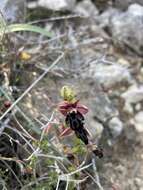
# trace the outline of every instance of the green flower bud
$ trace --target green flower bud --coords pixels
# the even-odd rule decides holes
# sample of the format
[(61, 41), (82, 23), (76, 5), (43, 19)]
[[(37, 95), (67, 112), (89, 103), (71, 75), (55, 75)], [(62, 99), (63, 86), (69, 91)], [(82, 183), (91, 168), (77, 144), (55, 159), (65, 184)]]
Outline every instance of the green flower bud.
[(60, 92), (61, 96), (61, 98), (62, 96), (64, 100), (72, 103), (76, 101), (76, 94), (74, 90), (72, 90), (74, 89), (68, 86), (63, 86)]

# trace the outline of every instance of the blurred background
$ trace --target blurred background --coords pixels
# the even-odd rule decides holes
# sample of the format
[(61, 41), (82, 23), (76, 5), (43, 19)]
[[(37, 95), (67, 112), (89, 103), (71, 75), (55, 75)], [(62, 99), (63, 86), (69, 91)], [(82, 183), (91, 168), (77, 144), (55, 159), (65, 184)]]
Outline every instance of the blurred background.
[[(40, 190), (99, 190), (143, 190), (143, 73), (143, 0), (30, 0), (0, 0), (0, 189), (7, 190), (11, 190), (24, 189), (29, 190), (33, 189)], [(101, 160), (91, 153), (80, 140), (76, 138), (74, 134), (59, 139), (60, 123), (64, 118), (57, 110), (57, 105), (62, 99), (60, 96), (60, 90), (64, 85), (68, 85), (74, 88), (77, 94), (77, 98), (82, 103), (88, 107), (89, 111), (85, 118), (85, 125), (91, 134), (91, 141), (103, 149), (104, 156)], [(54, 127), (48, 129), (49, 123), (53, 123)]]

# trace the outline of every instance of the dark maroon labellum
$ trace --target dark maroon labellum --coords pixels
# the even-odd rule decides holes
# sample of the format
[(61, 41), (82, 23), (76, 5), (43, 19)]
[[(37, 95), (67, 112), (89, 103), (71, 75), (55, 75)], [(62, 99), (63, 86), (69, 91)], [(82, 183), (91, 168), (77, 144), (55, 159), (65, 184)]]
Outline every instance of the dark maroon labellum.
[(88, 133), (86, 129), (84, 127), (84, 117), (80, 112), (76, 111), (72, 111), (68, 113), (66, 117), (65, 121), (67, 125), (68, 126), (75, 132), (76, 136), (80, 139), (87, 145), (88, 143)]

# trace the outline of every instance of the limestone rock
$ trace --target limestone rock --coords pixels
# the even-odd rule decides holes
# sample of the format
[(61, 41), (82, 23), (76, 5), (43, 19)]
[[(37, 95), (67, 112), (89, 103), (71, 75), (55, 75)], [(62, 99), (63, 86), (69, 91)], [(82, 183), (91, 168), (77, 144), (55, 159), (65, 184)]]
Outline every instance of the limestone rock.
[(127, 7), (128, 9), (128, 6), (132, 5), (130, 4), (135, 4), (136, 3), (142, 5), (143, 5), (143, 1), (141, 0), (114, 0), (114, 1), (113, 5), (118, 8), (125, 10)]
[(131, 83), (132, 81), (132, 79), (129, 71), (127, 67), (117, 64), (102, 64), (102, 61), (101, 64), (91, 63), (93, 64), (89, 65), (89, 70), (82, 74), (86, 77), (87, 76), (89, 76), (95, 79), (96, 80), (106, 88), (110, 88), (115, 85), (119, 83), (124, 82)]
[(111, 32), (113, 39), (115, 45), (118, 46), (117, 45), (125, 51), (135, 52), (137, 54), (141, 56), (143, 56), (143, 21), (142, 23), (143, 17), (143, 6), (141, 6), (137, 4), (133, 4), (132, 6), (131, 4), (126, 12), (122, 12), (118, 14), (115, 15), (117, 16), (113, 16), (110, 21), (109, 28), (111, 31)]
[(73, 9), (75, 5), (75, 0), (39, 0), (38, 3), (39, 6), (55, 11), (60, 11), (69, 10), (73, 10)]
[(110, 129), (111, 133), (113, 136), (115, 138), (119, 136), (123, 130), (123, 124), (119, 118), (117, 117), (112, 118), (109, 122), (108, 125)]
[(89, 17), (93, 17), (97, 15), (98, 15), (99, 12), (96, 7), (91, 1), (92, 0), (85, 0), (83, 1), (78, 3), (76, 7), (75, 12), (76, 12), (84, 16)]
[(143, 111), (142, 111), (140, 112), (139, 112), (135, 115), (134, 122), (135, 130), (136, 128), (137, 132), (143, 132)]
[(125, 101), (130, 104), (131, 103), (137, 103), (143, 100), (143, 86), (138, 86), (135, 84), (136, 85), (132, 85), (131, 88), (130, 86), (128, 90), (121, 95), (122, 99), (123, 97)]

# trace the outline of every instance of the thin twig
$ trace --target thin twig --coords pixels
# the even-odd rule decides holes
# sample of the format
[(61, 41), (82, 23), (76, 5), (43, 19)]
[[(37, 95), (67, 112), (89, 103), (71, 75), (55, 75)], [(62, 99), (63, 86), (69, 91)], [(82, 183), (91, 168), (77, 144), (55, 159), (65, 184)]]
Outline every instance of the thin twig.
[(99, 190), (104, 190), (100, 182), (100, 179), (98, 174), (96, 165), (95, 158), (92, 158), (93, 169), (95, 178), (96, 179), (96, 183), (98, 186)]
[(60, 178), (58, 178), (57, 187), (56, 185), (56, 190), (60, 189), (59, 188), (60, 180)]
[(16, 121), (20, 128), (26, 135), (28, 138), (34, 141), (38, 141), (28, 133), (27, 130), (26, 131), (20, 123), (14, 115), (15, 122)]
[(53, 21), (62, 20), (70, 19), (75, 18), (88, 18), (88, 17), (83, 15), (77, 14), (71, 14), (73, 15), (62, 16), (49, 18), (37, 20), (35, 21), (29, 22), (29, 24), (33, 24), (41, 22)]
[(50, 124), (53, 119), (54, 115), (54, 112), (53, 112), (48, 122), (44, 125), (42, 129), (43, 129), (41, 134), (40, 141), (40, 143), (43, 139), (45, 132), (45, 128)]
[(90, 167), (91, 165), (92, 167), (92, 163), (91, 163), (87, 165), (74, 171), (70, 173), (61, 175), (62, 176), (68, 176), (73, 175), (77, 173)]
[(64, 158), (63, 157), (55, 156), (47, 154), (37, 154), (38, 158), (39, 157), (52, 158), (52, 159), (59, 160), (64, 160)]
[(6, 127), (9, 129), (10, 129), (18, 134), (29, 146), (33, 151), (35, 151), (34, 146), (33, 148), (32, 144), (30, 144), (28, 140), (21, 134), (21, 132), (16, 129), (11, 127), (12, 126), (7, 125)]
[(69, 182), (69, 176), (67, 176), (67, 179), (66, 186), (65, 190), (68, 190)]

